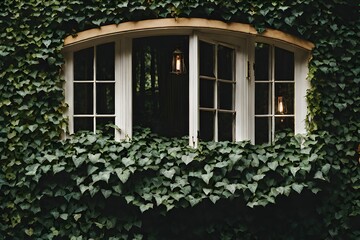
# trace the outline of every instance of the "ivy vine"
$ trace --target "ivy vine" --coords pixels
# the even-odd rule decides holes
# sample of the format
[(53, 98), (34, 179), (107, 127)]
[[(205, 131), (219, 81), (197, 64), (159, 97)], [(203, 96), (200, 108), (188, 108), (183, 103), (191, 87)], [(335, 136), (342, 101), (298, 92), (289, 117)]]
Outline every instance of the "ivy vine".
[[(358, 239), (360, 235), (360, 176), (359, 159), (360, 129), (360, 5), (356, 0), (312, 0), (252, 1), (234, 0), (227, 1), (207, 0), (176, 1), (160, 0), (113, 1), (108, 0), (74, 1), (2, 0), (0, 4), (0, 227), (0, 239), (246, 239)], [(307, 135), (279, 134), (274, 144), (253, 145), (248, 142), (201, 143), (198, 149), (188, 148), (186, 139), (168, 139), (153, 135), (146, 129), (140, 129), (131, 141), (119, 143), (99, 134), (80, 133), (67, 140), (60, 140), (61, 132), (68, 125), (64, 113), (67, 106), (64, 101), (62, 69), (63, 57), (61, 53), (64, 37), (81, 31), (109, 24), (165, 17), (199, 17), (252, 24), (260, 32), (272, 27), (314, 42), (315, 46), (309, 66), (311, 87), (307, 95), (308, 104)]]

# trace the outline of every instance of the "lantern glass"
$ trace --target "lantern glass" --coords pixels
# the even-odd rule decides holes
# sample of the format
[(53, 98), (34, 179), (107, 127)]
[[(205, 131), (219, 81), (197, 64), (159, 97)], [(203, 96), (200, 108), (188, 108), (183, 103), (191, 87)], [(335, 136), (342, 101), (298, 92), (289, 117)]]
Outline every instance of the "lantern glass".
[(177, 49), (173, 52), (172, 63), (172, 73), (179, 75), (179, 74), (183, 74), (187, 71), (186, 70), (184, 59), (184, 55), (182, 51), (178, 49)]

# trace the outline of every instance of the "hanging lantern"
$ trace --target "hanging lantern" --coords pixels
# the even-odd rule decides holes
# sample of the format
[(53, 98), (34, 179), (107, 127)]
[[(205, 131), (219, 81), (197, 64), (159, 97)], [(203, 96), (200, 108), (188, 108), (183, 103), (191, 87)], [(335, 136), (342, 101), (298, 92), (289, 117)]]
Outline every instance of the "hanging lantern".
[(183, 52), (177, 48), (173, 53), (172, 62), (172, 73), (179, 75), (182, 74), (186, 72), (186, 68), (185, 65)]

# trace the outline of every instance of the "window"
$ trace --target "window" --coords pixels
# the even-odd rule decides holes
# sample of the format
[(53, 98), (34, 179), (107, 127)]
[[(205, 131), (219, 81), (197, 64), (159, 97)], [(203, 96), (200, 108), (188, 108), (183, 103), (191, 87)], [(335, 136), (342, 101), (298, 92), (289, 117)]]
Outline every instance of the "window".
[(272, 141), (276, 132), (287, 129), (293, 132), (294, 130), (294, 87), (295, 83), (294, 72), (294, 53), (280, 48), (261, 43), (256, 43), (255, 50), (255, 143), (262, 143)]
[[(178, 49), (185, 53), (188, 53), (188, 45), (189, 41), (188, 36), (162, 36), (160, 37), (151, 37), (137, 38), (133, 39), (132, 58), (132, 81), (133, 91), (132, 95), (133, 107), (133, 126), (149, 127), (153, 132), (163, 136), (174, 137), (180, 137), (188, 135), (189, 117), (189, 82), (188, 73), (178, 74), (172, 73), (172, 60), (173, 52)], [(187, 60), (183, 62), (188, 66), (188, 59), (187, 54), (183, 54)]]
[(200, 41), (200, 52), (199, 63), (200, 67), (199, 84), (200, 91), (199, 112), (200, 121), (199, 126), (199, 139), (207, 141), (226, 141), (224, 140), (233, 141), (234, 139), (235, 119), (234, 98), (235, 94), (234, 63), (234, 49), (221, 44), (211, 43)]
[[(254, 143), (259, 144), (273, 141), (277, 132), (285, 130), (300, 133), (305, 132), (306, 103), (305, 98), (307, 87), (307, 62), (309, 58), (309, 51), (296, 45), (308, 46), (300, 40), (292, 45), (282, 41), (238, 33), (229, 30), (233, 25), (225, 27), (219, 23), (223, 30), (206, 30), (208, 22), (204, 20), (204, 28), (199, 28), (200, 21), (193, 25), (185, 28), (168, 28), (155, 31), (143, 31), (118, 35), (114, 34), (102, 38), (94, 37), (94, 40), (76, 44), (66, 48), (65, 55), (66, 100), (69, 105), (69, 133), (85, 130), (94, 132), (100, 130), (120, 140), (131, 136), (134, 126), (149, 127), (154, 132), (164, 136), (173, 137), (189, 136), (189, 145), (196, 147), (199, 141), (231, 141), (250, 140)], [(181, 73), (172, 71), (174, 64), (180, 64), (179, 58), (172, 59), (179, 51), (184, 58), (180, 61), (186, 66), (186, 71)], [(125, 31), (131, 32), (135, 26)], [(117, 125), (117, 130), (110, 125)], [(181, 23), (181, 19), (174, 24)]]
[(102, 130), (113, 135), (110, 130), (106, 128), (106, 124), (115, 124), (115, 71), (114, 58), (115, 52), (114, 43), (108, 43), (84, 49), (74, 52), (73, 57), (74, 64), (73, 65), (73, 131), (75, 132), (83, 130), (93, 131)]

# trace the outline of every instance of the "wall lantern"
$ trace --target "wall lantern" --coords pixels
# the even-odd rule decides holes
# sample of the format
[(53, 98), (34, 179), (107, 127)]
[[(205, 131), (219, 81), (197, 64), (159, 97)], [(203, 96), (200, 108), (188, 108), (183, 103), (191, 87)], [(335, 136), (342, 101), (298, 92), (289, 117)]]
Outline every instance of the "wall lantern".
[(179, 75), (182, 74), (186, 73), (186, 68), (184, 60), (184, 56), (183, 52), (179, 49), (178, 48), (173, 52), (172, 63), (172, 73)]

